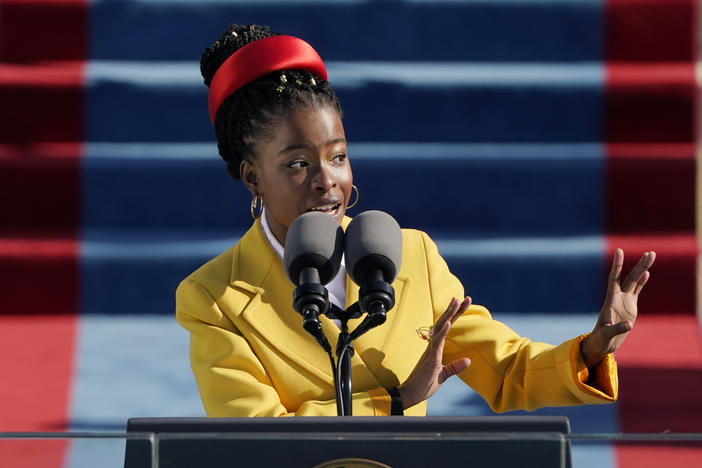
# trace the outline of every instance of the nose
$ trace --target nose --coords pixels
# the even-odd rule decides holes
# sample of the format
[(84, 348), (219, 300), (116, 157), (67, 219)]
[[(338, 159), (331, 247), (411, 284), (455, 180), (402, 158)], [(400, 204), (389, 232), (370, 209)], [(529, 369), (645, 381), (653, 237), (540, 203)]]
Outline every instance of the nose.
[(329, 191), (336, 185), (336, 181), (335, 177), (334, 172), (331, 168), (324, 164), (320, 164), (312, 178), (312, 187), (316, 190), (325, 193)]

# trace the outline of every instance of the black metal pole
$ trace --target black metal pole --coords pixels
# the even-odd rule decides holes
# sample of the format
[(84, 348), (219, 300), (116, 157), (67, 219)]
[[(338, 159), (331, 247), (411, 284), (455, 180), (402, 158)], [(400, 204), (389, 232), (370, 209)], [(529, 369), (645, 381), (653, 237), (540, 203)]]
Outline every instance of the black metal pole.
[(337, 356), (337, 364), (340, 374), (340, 382), (341, 398), (343, 409), (343, 415), (348, 416), (352, 416), (352, 383), (351, 360), (354, 353), (353, 345), (350, 339), (350, 334), (348, 333), (347, 320), (342, 320), (341, 332), (338, 340), (336, 352)]

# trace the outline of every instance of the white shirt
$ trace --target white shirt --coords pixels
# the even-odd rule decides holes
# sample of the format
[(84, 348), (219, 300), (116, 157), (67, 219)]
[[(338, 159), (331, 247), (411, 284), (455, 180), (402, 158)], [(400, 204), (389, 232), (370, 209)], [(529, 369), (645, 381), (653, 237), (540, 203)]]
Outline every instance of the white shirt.
[[(338, 273), (326, 287), (328, 291), (330, 302), (342, 309), (345, 309), (346, 295), (346, 274), (345, 261), (342, 254), (341, 264)], [(261, 216), (261, 223), (265, 236), (273, 248), (282, 260), (284, 257), (284, 248), (274, 235), (271, 230), (267, 221), (266, 211), (264, 207)], [(333, 321), (340, 326), (337, 320)]]

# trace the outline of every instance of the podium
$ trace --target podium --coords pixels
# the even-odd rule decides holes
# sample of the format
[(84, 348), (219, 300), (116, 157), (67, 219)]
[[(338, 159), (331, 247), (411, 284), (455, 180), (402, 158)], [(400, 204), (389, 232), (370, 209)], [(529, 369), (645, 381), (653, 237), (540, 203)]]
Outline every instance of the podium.
[(125, 468), (151, 468), (152, 457), (157, 459), (160, 468), (201, 467), (333, 467), (388, 466), (396, 468), (441, 466), (454, 467), (571, 467), (569, 441), (570, 426), (567, 417), (551, 416), (426, 417), (395, 417), (206, 418), (131, 418), (127, 424), (127, 433), (154, 433), (155, 447), (145, 440), (128, 440), (125, 455)]

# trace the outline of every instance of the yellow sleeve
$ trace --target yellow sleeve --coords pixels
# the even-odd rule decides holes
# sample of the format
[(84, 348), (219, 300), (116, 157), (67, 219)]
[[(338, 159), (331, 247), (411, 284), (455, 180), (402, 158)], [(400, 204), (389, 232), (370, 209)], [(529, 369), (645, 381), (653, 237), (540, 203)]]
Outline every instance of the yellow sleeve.
[[(595, 370), (596, 379), (591, 379), (584, 364), (580, 351), (581, 337), (569, 340), (557, 346), (536, 342), (521, 337), (504, 324), (493, 319), (486, 308), (478, 305), (472, 305), (453, 325), (447, 338), (444, 350), (444, 363), (463, 357), (468, 357), (472, 364), (458, 376), (481, 395), (494, 411), (500, 412), (518, 409), (532, 410), (541, 407), (615, 402), (617, 395), (617, 381), (616, 364), (611, 356), (601, 362)], [(458, 279), (452, 275), (433, 242), (427, 235), (423, 234), (435, 322), (445, 310), (451, 297), (464, 298), (463, 288)]]
[[(268, 376), (265, 368), (253, 351), (244, 337), (220, 308), (204, 286), (191, 279), (185, 279), (176, 290), (176, 317), (180, 324), (190, 332), (190, 358), (192, 368), (207, 415), (217, 417), (269, 416), (337, 416), (333, 388), (331, 392), (332, 399), (322, 400), (308, 399), (297, 408), (287, 408), (282, 404), (278, 393)], [(352, 395), (354, 415), (389, 415), (391, 400), (385, 389), (378, 388), (365, 392), (359, 392)]]

